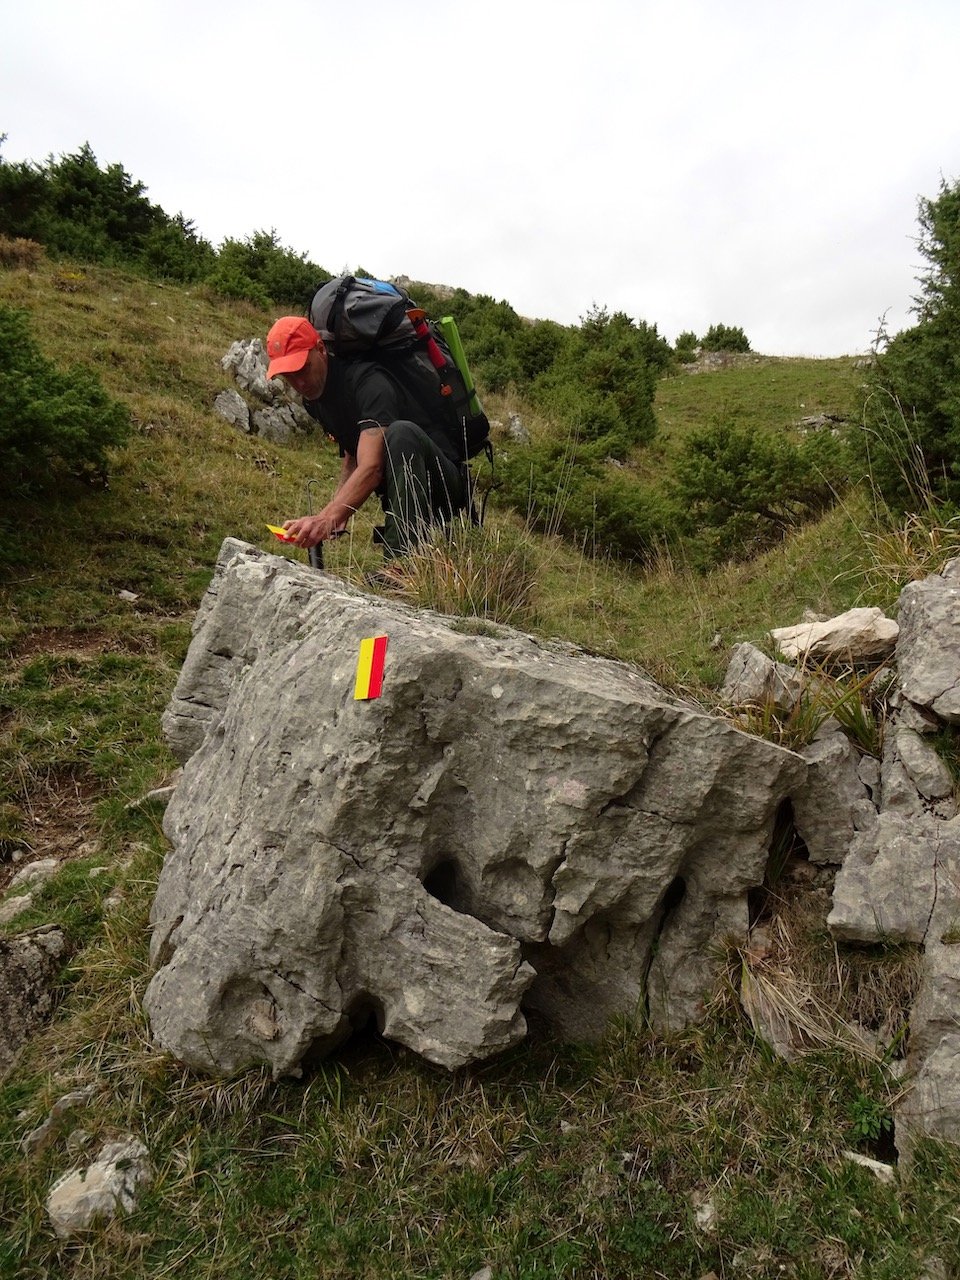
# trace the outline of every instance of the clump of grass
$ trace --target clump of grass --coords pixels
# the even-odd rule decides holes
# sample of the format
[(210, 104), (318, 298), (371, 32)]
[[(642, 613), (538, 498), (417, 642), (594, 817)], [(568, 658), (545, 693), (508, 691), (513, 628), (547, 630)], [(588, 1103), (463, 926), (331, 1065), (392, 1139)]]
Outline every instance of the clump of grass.
[(908, 583), (939, 572), (948, 560), (960, 554), (960, 516), (952, 516), (943, 508), (934, 505), (907, 516), (895, 524), (862, 531), (868, 552), (868, 561), (861, 571), (866, 591), (875, 595), (897, 593)]
[(882, 706), (871, 693), (875, 672), (832, 675), (819, 665), (801, 670), (804, 681), (803, 689), (792, 705), (786, 707), (772, 695), (760, 701), (732, 709), (730, 713), (735, 723), (745, 731), (792, 750), (801, 750), (812, 742), (816, 733), (832, 718), (862, 752), (880, 758), (884, 717)]
[(43, 245), (29, 239), (21, 237), (9, 237), (5, 235), (0, 235), (0, 268), (14, 269), (19, 268), (31, 270), (37, 267), (46, 254)]
[(844, 1018), (836, 1001), (825, 997), (821, 986), (798, 971), (794, 959), (796, 945), (788, 923), (782, 916), (776, 916), (764, 932), (762, 944), (755, 935), (752, 945), (737, 950), (742, 1007), (757, 1034), (787, 1058), (805, 1050), (833, 1048), (875, 1061), (881, 1061), (882, 1053), (860, 1027)]
[[(753, 931), (746, 946), (734, 949), (732, 968), (737, 975), (742, 1006), (757, 1034), (787, 1056), (832, 1047), (866, 1062), (883, 1063), (903, 1053), (911, 1009), (922, 984), (922, 949), (913, 945), (840, 946), (829, 936), (824, 923), (828, 908), (829, 886), (811, 884), (807, 864), (794, 862), (768, 897), (769, 913)], [(808, 874), (794, 875), (798, 867)]]
[[(534, 617), (539, 560), (530, 535), (505, 523), (478, 527), (462, 516), (443, 529), (436, 531), (397, 567), (395, 589), (401, 596), (422, 607), (462, 617), (470, 617), (523, 628), (532, 624)], [(388, 566), (383, 573), (389, 578), (390, 570)]]

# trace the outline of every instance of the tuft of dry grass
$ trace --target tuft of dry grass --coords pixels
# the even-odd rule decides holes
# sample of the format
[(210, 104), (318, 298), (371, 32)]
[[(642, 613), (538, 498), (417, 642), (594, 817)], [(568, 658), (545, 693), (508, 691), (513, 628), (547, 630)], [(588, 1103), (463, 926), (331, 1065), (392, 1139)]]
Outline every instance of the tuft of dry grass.
[(461, 516), (442, 529), (436, 530), (414, 552), (392, 568), (389, 563), (382, 572), (385, 587), (421, 607), (444, 613), (524, 628), (534, 622), (539, 560), (532, 538), (524, 531), (517, 531), (508, 523), (488, 523), (481, 527)]
[(943, 520), (936, 507), (917, 513), (911, 514), (895, 525), (863, 530), (863, 537), (868, 553), (868, 562), (861, 572), (867, 592), (889, 594), (891, 589), (899, 592), (906, 584), (940, 572), (947, 561), (960, 555), (960, 516)]
[(32, 240), (21, 237), (10, 237), (0, 234), (0, 268), (34, 270), (45, 257), (44, 246)]
[(902, 1055), (911, 1010), (922, 982), (922, 951), (914, 946), (861, 947), (837, 944), (823, 926), (828, 908), (829, 886), (816, 883), (810, 864), (794, 862), (778, 889), (769, 898), (769, 914), (755, 926), (746, 945), (733, 950), (732, 965), (738, 979), (741, 1005), (757, 1034), (784, 1058), (824, 1049), (836, 1049), (868, 1062), (883, 1063)]
[(875, 696), (875, 671), (832, 674), (817, 664), (797, 668), (804, 683), (800, 694), (790, 706), (784, 707), (773, 694), (760, 702), (730, 708), (718, 707), (718, 712), (731, 718), (744, 731), (766, 739), (790, 750), (799, 750), (811, 743), (818, 730), (830, 720), (835, 720), (853, 742), (865, 753), (880, 758), (885, 712), (882, 700)]

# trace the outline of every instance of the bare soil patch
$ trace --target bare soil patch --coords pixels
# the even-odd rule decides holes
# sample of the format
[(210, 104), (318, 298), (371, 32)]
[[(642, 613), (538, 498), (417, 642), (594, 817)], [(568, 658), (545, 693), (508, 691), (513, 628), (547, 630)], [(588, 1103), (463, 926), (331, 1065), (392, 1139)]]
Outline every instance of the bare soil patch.
[(0, 864), (0, 892), (4, 891), (15, 874), (31, 863), (45, 858), (56, 857), (60, 863), (82, 857), (94, 851), (87, 835), (91, 813), (95, 804), (101, 797), (101, 789), (93, 781), (69, 774), (59, 775), (52, 771), (46, 777), (33, 781), (22, 802), (25, 856), (18, 861)]

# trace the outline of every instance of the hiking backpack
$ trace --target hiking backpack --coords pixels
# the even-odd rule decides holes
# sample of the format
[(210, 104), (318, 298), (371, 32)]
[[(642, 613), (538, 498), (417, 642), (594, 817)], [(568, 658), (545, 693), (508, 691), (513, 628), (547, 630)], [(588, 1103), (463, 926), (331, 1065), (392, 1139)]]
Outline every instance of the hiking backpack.
[(490, 458), (489, 423), (480, 406), (460, 346), (455, 324), (448, 316), (436, 325), (400, 286), (381, 281), (348, 275), (330, 280), (317, 289), (309, 310), (309, 320), (332, 352), (341, 359), (376, 359), (400, 382), (431, 419), (455, 436), (461, 455), (469, 459), (484, 451)]

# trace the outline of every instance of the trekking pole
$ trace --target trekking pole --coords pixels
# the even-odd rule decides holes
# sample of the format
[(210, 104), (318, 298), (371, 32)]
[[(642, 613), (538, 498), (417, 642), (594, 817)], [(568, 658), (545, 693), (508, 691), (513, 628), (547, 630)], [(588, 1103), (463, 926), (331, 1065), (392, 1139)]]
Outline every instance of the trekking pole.
[[(308, 549), (308, 562), (311, 567), (320, 571), (324, 570), (323, 543), (319, 542)], [(306, 481), (305, 490), (305, 505), (307, 515), (313, 515), (313, 505), (311, 493), (312, 487), (320, 483), (315, 477)]]

